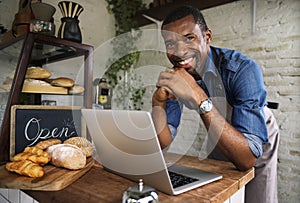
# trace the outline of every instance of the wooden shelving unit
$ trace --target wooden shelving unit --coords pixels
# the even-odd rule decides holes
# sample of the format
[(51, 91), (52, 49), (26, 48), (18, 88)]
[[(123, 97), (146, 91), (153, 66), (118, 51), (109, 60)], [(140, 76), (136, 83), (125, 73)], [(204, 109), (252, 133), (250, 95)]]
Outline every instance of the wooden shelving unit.
[[(5, 111), (3, 115), (1, 128), (0, 131), (0, 162), (5, 162), (9, 157), (10, 118), (11, 105), (17, 105), (22, 92), (32, 92), (23, 87), (26, 72), (29, 64), (39, 65), (42, 66), (42, 65), (65, 60), (77, 57), (83, 57), (84, 71), (84, 83), (83, 85), (85, 90), (82, 96), (84, 97), (83, 101), (83, 105), (86, 109), (92, 107), (93, 94), (92, 90), (93, 84), (92, 85), (93, 71), (93, 48), (92, 46), (61, 39), (51, 36), (34, 33), (28, 33), (25, 35), (14, 39), (4, 44), (0, 44), (0, 59), (5, 60), (5, 58), (12, 56), (8, 64), (18, 64), (11, 70), (14, 70), (14, 77), (5, 95), (6, 97), (8, 95)], [(67, 94), (67, 90), (54, 91), (57, 90), (54, 86), (52, 89), (41, 89), (34, 92), (38, 95), (43, 94)], [(8, 67), (0, 67), (0, 70), (4, 69)], [(0, 95), (4, 92), (0, 91)]]

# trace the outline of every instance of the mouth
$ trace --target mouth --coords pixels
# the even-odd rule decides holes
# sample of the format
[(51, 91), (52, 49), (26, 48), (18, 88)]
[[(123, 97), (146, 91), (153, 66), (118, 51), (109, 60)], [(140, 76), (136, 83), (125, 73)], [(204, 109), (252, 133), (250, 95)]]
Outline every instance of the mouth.
[(183, 59), (179, 60), (176, 60), (175, 65), (181, 68), (185, 68), (185, 69), (193, 67), (194, 65), (195, 58), (194, 57), (191, 57)]

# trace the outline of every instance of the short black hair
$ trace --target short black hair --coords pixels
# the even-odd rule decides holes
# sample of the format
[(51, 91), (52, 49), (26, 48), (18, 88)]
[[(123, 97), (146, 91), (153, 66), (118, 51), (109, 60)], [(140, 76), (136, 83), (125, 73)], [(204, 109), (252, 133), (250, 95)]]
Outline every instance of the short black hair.
[(208, 27), (204, 18), (200, 10), (194, 7), (189, 5), (184, 5), (186, 6), (182, 6), (174, 10), (174, 11), (167, 15), (167, 16), (164, 20), (161, 29), (163, 29), (163, 26), (173, 22), (177, 20), (181, 19), (189, 15), (192, 15), (196, 24), (198, 24), (202, 31), (203, 32), (205, 32), (208, 28)]

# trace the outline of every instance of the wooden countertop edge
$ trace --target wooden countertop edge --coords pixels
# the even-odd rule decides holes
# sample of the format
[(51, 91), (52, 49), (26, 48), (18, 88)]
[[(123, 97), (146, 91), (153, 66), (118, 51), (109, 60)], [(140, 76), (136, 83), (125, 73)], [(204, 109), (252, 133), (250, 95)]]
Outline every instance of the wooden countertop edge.
[[(178, 202), (182, 201), (183, 199), (189, 201), (197, 200), (197, 202), (210, 203), (220, 203), (225, 201), (233, 195), (237, 191), (247, 184), (254, 176), (254, 170), (253, 168), (247, 171), (243, 172), (237, 170), (231, 163), (206, 159), (200, 160), (197, 158), (188, 156), (184, 156), (177, 162), (180, 163), (205, 170), (209, 169), (212, 172), (218, 172), (223, 175), (222, 179), (209, 184), (199, 188), (193, 190), (186, 193), (181, 194), (177, 196), (169, 196), (163, 193), (159, 192), (160, 201), (165, 203), (169, 203)], [(41, 201), (45, 200), (46, 202), (50, 199), (54, 200), (61, 196), (61, 193), (52, 192), (28, 191), (23, 191), (37, 200), (37, 201)], [(103, 168), (101, 164), (95, 162), (92, 167), (92, 174), (99, 170), (103, 174)], [(120, 188), (126, 189), (126, 185), (131, 186), (130, 183), (132, 181), (122, 180), (118, 180), (122, 177), (115, 177), (112, 174), (113, 179), (115, 179), (124, 183)], [(66, 188), (69, 195), (72, 193), (71, 190)], [(70, 188), (77, 188), (75, 181), (75, 185)], [(97, 195), (94, 197), (89, 200), (95, 199)], [(211, 191), (208, 193), (205, 191)], [(56, 198), (56, 194), (59, 196)], [(222, 168), (222, 171), (219, 169)]]

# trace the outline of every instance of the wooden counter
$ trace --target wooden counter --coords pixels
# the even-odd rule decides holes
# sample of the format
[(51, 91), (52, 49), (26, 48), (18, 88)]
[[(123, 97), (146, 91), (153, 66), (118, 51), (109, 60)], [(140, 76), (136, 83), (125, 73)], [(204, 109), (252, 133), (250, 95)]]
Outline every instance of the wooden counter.
[[(53, 192), (51, 191), (24, 191), (38, 201), (42, 203), (54, 202), (57, 203), (65, 203), (70, 202), (74, 203), (81, 202), (97, 203), (101, 202), (120, 203), (122, 199), (123, 192), (130, 186), (136, 185), (136, 183), (108, 172), (103, 169), (102, 166), (96, 163), (91, 169), (91, 170), (71, 185), (62, 190)], [(163, 203), (186, 202), (198, 202), (196, 203), (205, 202), (215, 202), (213, 203), (223, 202), (232, 196), (236, 192), (250, 181), (254, 176), (254, 168), (244, 172), (238, 171), (232, 163), (213, 160), (210, 159), (200, 160), (196, 157), (184, 156), (177, 163), (186, 165), (213, 172), (219, 173), (223, 175), (222, 179), (177, 196), (170, 196), (163, 193), (159, 192), (159, 201)], [(169, 155), (168, 160), (177, 159), (177, 156)]]

